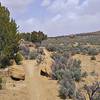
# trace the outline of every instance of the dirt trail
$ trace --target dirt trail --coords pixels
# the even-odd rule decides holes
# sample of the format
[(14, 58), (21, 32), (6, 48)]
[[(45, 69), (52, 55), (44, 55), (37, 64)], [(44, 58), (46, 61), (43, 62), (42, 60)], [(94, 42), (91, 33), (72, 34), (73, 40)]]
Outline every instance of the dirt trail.
[[(47, 77), (43, 77), (40, 75), (39, 68), (39, 67), (36, 62), (32, 60), (33, 61), (28, 60), (25, 62), (23, 62), (23, 67), (24, 65), (26, 76), (26, 80), (25, 78), (27, 86), (29, 95), (29, 100), (60, 100), (58, 96), (58, 86), (56, 81), (45, 78)], [(49, 57), (48, 52), (46, 55)]]

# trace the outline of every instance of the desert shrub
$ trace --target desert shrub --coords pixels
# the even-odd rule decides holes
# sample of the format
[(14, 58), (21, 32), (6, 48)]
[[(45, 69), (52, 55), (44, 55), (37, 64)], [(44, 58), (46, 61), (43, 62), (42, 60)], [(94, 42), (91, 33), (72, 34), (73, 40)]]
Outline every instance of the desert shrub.
[(52, 57), (55, 61), (55, 62), (52, 66), (52, 78), (57, 80), (61, 80), (62, 78), (62, 76), (66, 68), (67, 62), (66, 64), (67, 60), (66, 58), (68, 58), (60, 55), (61, 54), (56, 54), (56, 52)]
[(93, 48), (86, 46), (88, 47), (85, 47), (81, 45), (79, 46), (71, 50), (72, 53), (72, 51), (73, 50), (74, 53), (75, 51), (75, 55), (77, 53), (81, 53), (85, 55), (85, 54), (92, 55), (97, 55), (99, 53), (99, 49), (97, 48)]
[(58, 64), (55, 65), (53, 65), (52, 68), (52, 78), (57, 80), (61, 80), (64, 72), (64, 69), (60, 67), (63, 67)]
[(70, 56), (70, 55), (66, 53), (67, 54), (63, 53), (64, 54), (58, 53), (54, 53), (52, 56), (52, 57), (57, 64), (58, 62), (63, 64), (67, 65), (67, 62)]
[(55, 51), (56, 51), (56, 46), (52, 45), (47, 45), (46, 48), (47, 50), (52, 52)]
[(63, 78), (65, 79), (61, 80), (60, 84), (60, 88), (59, 93), (60, 93), (60, 97), (64, 99), (69, 98), (74, 98), (76, 93), (75, 92), (75, 84), (73, 80), (69, 78)]
[(22, 54), (18, 52), (15, 57), (15, 61), (17, 64), (21, 64), (21, 62), (23, 59), (23, 58)]
[(55, 77), (53, 78), (58, 80), (59, 78), (58, 77), (62, 78), (63, 73), (65, 70), (69, 70), (73, 79), (75, 79), (75, 81), (79, 81), (81, 78), (81, 68), (80, 63), (82, 62), (72, 59), (68, 58), (71, 57), (69, 55), (65, 56), (66, 55), (62, 56), (59, 54), (55, 54), (53, 57), (54, 61), (55, 59), (55, 64), (53, 64), (52, 69), (52, 76)]
[(63, 75), (64, 71), (65, 70), (62, 69), (58, 70), (55, 72), (53, 77), (54, 77), (58, 80), (62, 80)]
[(88, 48), (88, 54), (91, 55), (97, 55), (98, 53), (98, 51), (97, 50), (92, 48)]
[(81, 77), (81, 70), (77, 68), (73, 68), (71, 71), (72, 78), (76, 80), (74, 81), (80, 81)]
[(93, 56), (92, 55), (91, 60), (96, 60), (96, 58), (97, 57)]
[(81, 47), (81, 51), (83, 55), (88, 54), (88, 48)]
[(64, 53), (62, 52), (66, 51), (66, 46), (64, 45), (56, 44), (58, 45), (50, 44), (52, 45), (48, 45), (46, 46), (47, 50), (52, 52), (55, 51), (59, 53)]
[(29, 56), (29, 60), (30, 59), (33, 60), (31, 59), (36, 59), (38, 55), (37, 51), (32, 51), (34, 52), (30, 52)]
[(85, 85), (84, 88), (87, 92), (89, 99), (90, 100), (99, 100), (100, 96), (100, 82), (96, 82), (91, 85)]
[(67, 69), (69, 69), (71, 73), (72, 77), (75, 81), (79, 81), (81, 78), (81, 66), (80, 65), (81, 63), (79, 59), (78, 61), (74, 59), (70, 59), (68, 62), (67, 67)]
[(56, 61), (60, 59), (61, 55), (62, 54), (54, 53), (53, 52), (52, 58)]
[(58, 53), (54, 53), (52, 57), (53, 58), (55, 62), (52, 67), (52, 78), (58, 80), (59, 84), (60, 82), (60, 87), (59, 91), (60, 97), (62, 97), (64, 99), (68, 98), (72, 98), (74, 99), (76, 98), (76, 94), (75, 81), (80, 81), (81, 77), (82, 77), (81, 70), (81, 65), (80, 67), (81, 61), (79, 60), (72, 59), (70, 54), (60, 53), (62, 54)]
[(82, 90), (77, 90), (76, 93), (75, 100), (86, 100), (86, 98), (81, 91)]
[(75, 86), (75, 82), (73, 81), (79, 81), (81, 78), (81, 65), (80, 67), (81, 62), (74, 59), (70, 58), (70, 55), (67, 54), (66, 56), (65, 54), (61, 56), (61, 54), (56, 54), (58, 53), (54, 54), (52, 58), (56, 61), (55, 62), (52, 67), (52, 75), (53, 79), (55, 79), (59, 81), (60, 85), (60, 89), (59, 91), (60, 97), (65, 98), (63, 99), (70, 98), (74, 98), (76, 97), (75, 93), (76, 94)]

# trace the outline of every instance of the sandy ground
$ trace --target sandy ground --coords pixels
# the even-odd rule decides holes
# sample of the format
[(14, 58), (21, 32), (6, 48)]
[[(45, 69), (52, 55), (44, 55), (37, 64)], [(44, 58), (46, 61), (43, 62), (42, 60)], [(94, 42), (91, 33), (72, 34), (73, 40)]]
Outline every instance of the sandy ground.
[[(88, 83), (91, 83), (92, 81), (96, 80), (96, 81), (100, 81), (100, 54), (96, 56), (96, 60), (91, 60), (91, 56), (87, 56), (87, 55), (80, 55), (80, 54), (75, 55), (74, 58), (81, 60), (81, 69), (82, 69), (82, 72), (87, 72), (88, 73), (88, 77), (87, 78), (90, 78), (90, 80), (89, 79), (86, 79)], [(91, 72), (95, 72), (96, 75), (93, 76), (91, 75)], [(92, 77), (94, 80), (91, 79)], [(95, 78), (97, 78), (95, 79)], [(91, 77), (90, 76), (91, 76)]]
[(7, 80), (6, 86), (6, 90), (5, 88), (2, 90), (0, 90), (0, 100), (28, 100), (27, 92), (25, 82), (23, 81), (16, 82), (12, 80), (9, 78)]
[(42, 67), (46, 65), (47, 66), (49, 66), (51, 63), (51, 59), (50, 55), (48, 51), (44, 49), (45, 57), (45, 59), (43, 63), (39, 65), (37, 65), (36, 61), (30, 61), (30, 60), (26, 62), (23, 63), (24, 68), (25, 68), (26, 77), (25, 81), (26, 80), (28, 90), (29, 96), (30, 99), (28, 100), (60, 100), (58, 90), (58, 86), (57, 81), (52, 80), (48, 78), (44, 77), (40, 75), (40, 67)]
[(39, 68), (36, 64), (36, 63), (32, 61), (28, 61), (24, 63), (25, 65), (26, 79), (27, 86), (28, 90), (28, 93), (30, 100), (60, 100), (58, 96), (58, 94), (57, 89), (58, 91), (57, 87), (58, 89), (57, 84), (57, 82), (46, 78), (47, 77), (43, 77), (40, 75)]
[[(91, 56), (84, 55), (78, 54), (73, 57), (76, 59), (82, 60), (81, 61), (81, 66), (82, 72), (87, 72), (88, 76), (87, 77), (82, 79), (79, 83), (76, 83), (77, 88), (80, 88), (82, 91), (85, 84), (87, 85), (91, 85), (95, 82), (97, 81), (100, 82), (100, 54), (96, 56), (96, 60), (91, 60)], [(86, 98), (86, 100), (89, 100), (88, 95), (87, 96), (86, 91), (83, 92)], [(93, 72), (95, 72), (95, 74), (93, 75), (90, 74)]]

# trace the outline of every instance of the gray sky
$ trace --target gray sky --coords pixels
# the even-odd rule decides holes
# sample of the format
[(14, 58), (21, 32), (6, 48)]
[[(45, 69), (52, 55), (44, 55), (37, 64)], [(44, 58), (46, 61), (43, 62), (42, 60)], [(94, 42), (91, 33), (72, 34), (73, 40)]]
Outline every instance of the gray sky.
[(9, 8), (9, 9), (11, 12), (11, 16), (15, 19), (17, 23), (20, 27), (19, 30), (22, 32), (30, 32), (34, 30), (38, 31), (39, 30), (43, 31), (44, 32), (50, 36), (65, 35), (71, 33), (78, 33), (83, 32), (96, 31), (100, 30), (100, 0), (0, 0), (2, 4)]

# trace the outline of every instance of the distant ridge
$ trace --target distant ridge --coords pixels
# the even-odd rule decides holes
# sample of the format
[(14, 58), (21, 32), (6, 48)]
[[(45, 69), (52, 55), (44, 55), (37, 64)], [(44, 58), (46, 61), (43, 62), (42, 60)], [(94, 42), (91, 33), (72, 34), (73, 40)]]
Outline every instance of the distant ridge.
[(100, 35), (100, 31), (95, 31), (97, 32), (93, 32), (83, 33), (75, 34), (75, 36), (90, 36), (93, 35), (91, 36), (96, 35)]
[(81, 33), (72, 34), (66, 35), (58, 36), (52, 37), (48, 37), (51, 38), (60, 38), (73, 36), (93, 36), (100, 35), (100, 31), (95, 31), (97, 32), (93, 32)]

